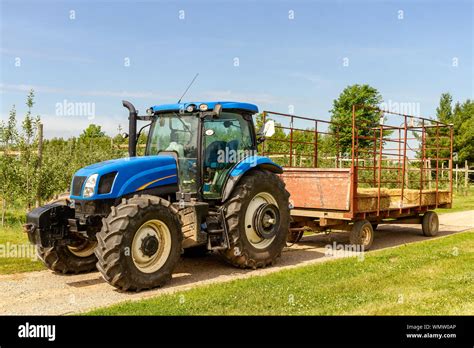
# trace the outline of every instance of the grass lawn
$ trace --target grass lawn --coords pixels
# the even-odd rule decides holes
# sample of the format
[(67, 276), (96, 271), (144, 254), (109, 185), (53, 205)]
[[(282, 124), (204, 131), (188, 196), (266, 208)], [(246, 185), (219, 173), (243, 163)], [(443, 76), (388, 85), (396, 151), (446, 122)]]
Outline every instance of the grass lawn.
[[(20, 224), (15, 224), (15, 227), (0, 227), (0, 274), (6, 274), (33, 271), (46, 269), (40, 260), (34, 260), (34, 251), (28, 240), (27, 236), (23, 231)], [(30, 256), (28, 257), (16, 257), (18, 256)], [(25, 254), (27, 250), (30, 254)]]
[(460, 192), (462, 191), (457, 192), (453, 189), (454, 193), (453, 194), (453, 207), (450, 209), (437, 209), (436, 211), (440, 214), (452, 212), (456, 212), (468, 210), (474, 210), (474, 186), (470, 186), (466, 192)]
[[(25, 214), (23, 209), (16, 209), (7, 214), (7, 227), (0, 227), (0, 274), (4, 274), (24, 272), (40, 270), (46, 269), (40, 261), (29, 258), (9, 257), (5, 257), (4, 253), (6, 249), (14, 245), (29, 245), (28, 239), (21, 226), (25, 219)], [(454, 194), (454, 200), (453, 209), (438, 209), (437, 212), (441, 214), (445, 213), (468, 210), (474, 210), (474, 186), (471, 186), (467, 196), (462, 193)]]
[(474, 313), (474, 231), (470, 231), (426, 241), (368, 253), (363, 261), (353, 258), (341, 259), (295, 269), (281, 271), (270, 275), (206, 286), (135, 302), (128, 302), (94, 310), (87, 314), (94, 315), (466, 315)]

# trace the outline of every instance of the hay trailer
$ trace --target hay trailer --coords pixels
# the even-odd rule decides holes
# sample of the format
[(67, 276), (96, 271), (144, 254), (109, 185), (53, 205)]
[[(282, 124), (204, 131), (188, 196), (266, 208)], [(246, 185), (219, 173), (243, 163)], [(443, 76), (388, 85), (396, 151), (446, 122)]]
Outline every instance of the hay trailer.
[[(275, 122), (276, 134), (261, 145), (262, 154), (271, 158), (285, 169), (281, 175), (290, 194), (291, 214), (292, 219), (288, 238), (289, 242), (298, 242), (306, 231), (318, 232), (349, 231), (351, 244), (358, 245), (366, 250), (371, 247), (375, 230), (379, 224), (421, 224), (424, 236), (433, 236), (437, 234), (439, 226), (437, 214), (433, 210), (437, 208), (450, 208), (452, 204), (453, 164), (453, 127), (435, 120), (355, 105), (352, 111), (352, 127), (321, 120), (267, 111), (263, 112), (263, 122), (272, 118)], [(371, 113), (379, 115), (379, 122), (368, 122), (366, 116)]]

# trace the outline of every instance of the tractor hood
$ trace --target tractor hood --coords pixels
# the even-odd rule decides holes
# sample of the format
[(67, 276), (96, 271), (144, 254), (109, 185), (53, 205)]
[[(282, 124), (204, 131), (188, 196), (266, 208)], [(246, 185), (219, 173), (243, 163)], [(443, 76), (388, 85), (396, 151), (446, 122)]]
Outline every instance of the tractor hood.
[[(113, 199), (124, 195), (147, 189), (165, 185), (170, 185), (178, 183), (176, 159), (170, 155), (135, 157), (110, 160), (94, 164), (81, 169), (75, 173), (71, 186), (71, 198), (82, 200)], [(94, 187), (94, 193), (89, 197), (84, 197), (83, 193), (87, 180), (97, 174), (97, 177)]]

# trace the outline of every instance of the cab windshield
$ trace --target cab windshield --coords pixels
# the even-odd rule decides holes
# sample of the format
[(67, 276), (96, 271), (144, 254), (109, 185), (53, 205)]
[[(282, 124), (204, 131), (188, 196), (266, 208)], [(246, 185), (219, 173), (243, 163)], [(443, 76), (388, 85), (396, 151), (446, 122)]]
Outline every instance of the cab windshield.
[(199, 117), (195, 114), (166, 113), (168, 114), (161, 114), (153, 123), (150, 130), (146, 155), (157, 155), (165, 153), (174, 153), (178, 159), (180, 190), (184, 192), (197, 192), (197, 174), (198, 168), (197, 163), (198, 133)]

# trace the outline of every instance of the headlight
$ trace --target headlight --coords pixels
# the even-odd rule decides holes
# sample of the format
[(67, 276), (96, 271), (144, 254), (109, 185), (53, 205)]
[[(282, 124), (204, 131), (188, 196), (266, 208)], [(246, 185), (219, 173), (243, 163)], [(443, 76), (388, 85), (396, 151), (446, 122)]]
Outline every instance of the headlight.
[(89, 176), (85, 184), (83, 192), (83, 197), (87, 198), (92, 196), (94, 193), (96, 185), (98, 174), (94, 174), (90, 176)]
[(204, 111), (203, 112), (208, 110), (208, 105), (206, 104), (201, 104), (199, 107), (200, 111)]

